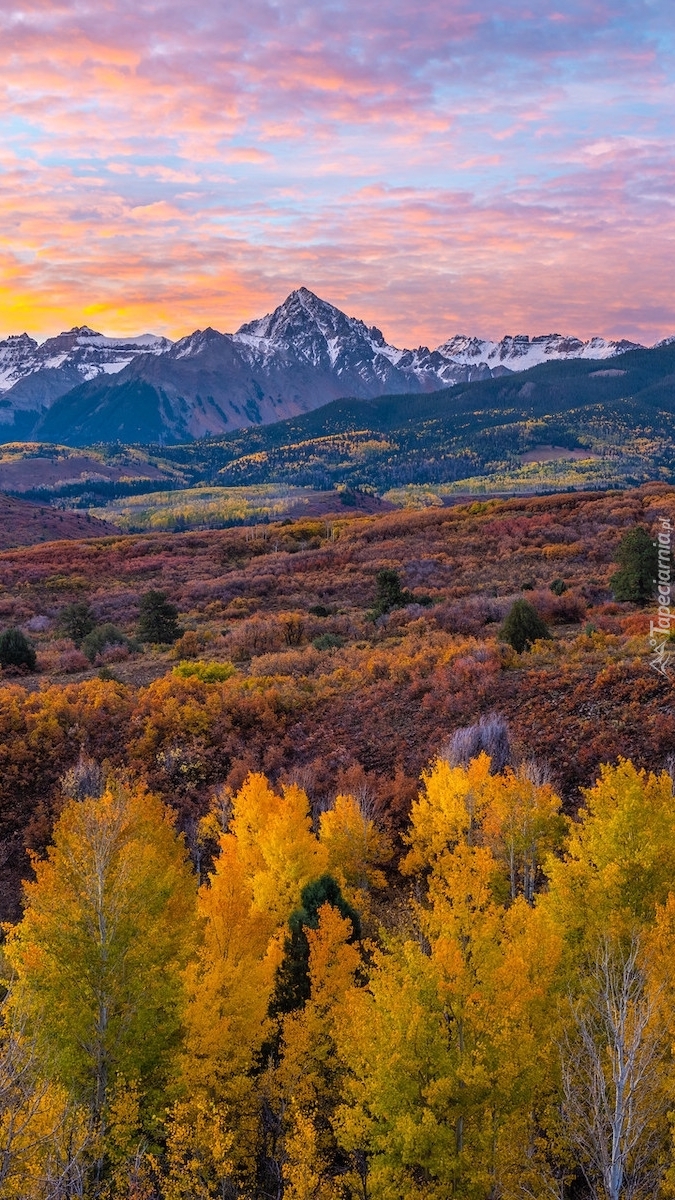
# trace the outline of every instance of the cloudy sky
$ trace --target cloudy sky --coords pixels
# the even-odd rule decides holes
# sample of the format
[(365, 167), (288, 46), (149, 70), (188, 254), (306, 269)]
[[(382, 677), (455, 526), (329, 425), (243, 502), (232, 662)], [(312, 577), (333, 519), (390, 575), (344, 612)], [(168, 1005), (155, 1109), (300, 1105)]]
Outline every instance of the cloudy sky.
[(0, 335), (25, 329), (40, 336), (84, 322), (111, 334), (154, 330), (175, 336), (209, 324), (226, 331), (272, 308), (301, 283), (352, 314), (376, 324), (398, 345), (436, 344), (457, 332), (497, 337), (516, 332), (624, 335), (648, 342), (675, 332), (675, 25), (671, 0), (386, 0), (245, 0), (24, 0), (4, 0), (0, 7)]

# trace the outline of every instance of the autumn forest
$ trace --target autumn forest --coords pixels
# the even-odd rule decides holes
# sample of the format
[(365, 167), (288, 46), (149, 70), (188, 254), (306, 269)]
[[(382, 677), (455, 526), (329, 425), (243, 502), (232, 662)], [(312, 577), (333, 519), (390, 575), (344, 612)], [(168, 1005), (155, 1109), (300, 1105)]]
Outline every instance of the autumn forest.
[(672, 1195), (675, 1190), (675, 727), (669, 679), (652, 668), (649, 633), (655, 603), (627, 575), (627, 545), (652, 545), (659, 523), (675, 520), (675, 491), (662, 482), (623, 492), (576, 492), (393, 511), (376, 504), (222, 530), (94, 536), (0, 551), (0, 876), (4, 938), (1, 949), (0, 1194), (3, 1200), (527, 1200), (614, 1200)]

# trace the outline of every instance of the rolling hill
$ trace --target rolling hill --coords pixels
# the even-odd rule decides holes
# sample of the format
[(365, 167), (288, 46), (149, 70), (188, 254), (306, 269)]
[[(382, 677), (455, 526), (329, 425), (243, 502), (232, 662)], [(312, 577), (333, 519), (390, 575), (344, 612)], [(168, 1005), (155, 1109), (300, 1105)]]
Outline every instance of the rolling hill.
[(652, 349), (629, 351), (611, 366), (580, 359), (539, 365), (523, 373), (443, 389), (427, 395), (403, 394), (369, 399), (338, 400), (293, 419), (163, 451), (167, 460), (191, 474), (193, 480), (230, 486), (285, 482), (315, 487), (368, 486), (380, 492), (406, 484), (447, 483), (521, 469), (521, 456), (543, 444), (589, 453), (588, 461), (599, 460), (595, 481), (636, 483), (646, 478), (670, 478), (675, 464), (675, 443), (672, 426), (675, 403), (675, 342)]
[[(159, 502), (167, 511), (182, 489), (225, 489), (229, 494), (207, 499), (221, 511), (232, 506), (231, 488), (273, 485), (303, 487), (321, 491), (366, 489), (397, 503), (436, 502), (448, 495), (549, 491), (572, 487), (624, 487), (655, 479), (672, 481), (675, 469), (675, 440), (672, 429), (675, 401), (675, 341), (655, 348), (629, 351), (609, 363), (580, 359), (544, 363), (526, 371), (426, 393), (405, 393), (369, 398), (340, 399), (290, 419), (170, 446), (102, 444), (87, 452), (41, 443), (5, 447), (6, 470), (0, 481), (3, 487), (35, 499), (84, 507), (116, 502), (109, 512), (114, 523), (120, 515), (119, 500), (137, 496), (124, 520), (135, 526), (141, 509), (149, 522)], [(188, 511), (181, 510), (179, 528), (212, 523), (213, 512), (201, 514), (201, 499), (194, 496)], [(151, 493), (170, 492), (161, 501)], [(59, 479), (53, 478), (57, 458)]]

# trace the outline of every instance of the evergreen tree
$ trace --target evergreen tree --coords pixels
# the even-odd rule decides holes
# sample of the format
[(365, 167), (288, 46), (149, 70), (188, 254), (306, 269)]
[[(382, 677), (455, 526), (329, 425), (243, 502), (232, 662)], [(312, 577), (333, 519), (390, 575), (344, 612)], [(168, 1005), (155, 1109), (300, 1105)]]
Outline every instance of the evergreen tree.
[(122, 632), (113, 623), (104, 623), (91, 630), (82, 640), (80, 648), (86, 657), (93, 663), (98, 655), (102, 653), (107, 647), (117, 645), (128, 645), (128, 640)]
[(518, 653), (522, 652), (538, 639), (550, 637), (548, 629), (534, 607), (527, 601), (520, 599), (514, 602), (502, 625), (500, 633), (501, 639), (508, 642)]
[(140, 611), (139, 634), (141, 641), (162, 644), (170, 644), (176, 641), (182, 633), (178, 624), (178, 609), (168, 601), (166, 593), (152, 589), (142, 596), (140, 603)]
[(84, 639), (94, 630), (96, 623), (94, 615), (88, 603), (79, 600), (66, 606), (59, 612), (58, 623), (59, 627), (67, 637), (71, 638), (75, 645), (79, 647)]
[(8, 666), (25, 667), (32, 671), (36, 670), (36, 655), (35, 650), (22, 631), (17, 628), (11, 628), (0, 634), (0, 666), (4, 668)]
[(277, 972), (276, 989), (270, 1008), (273, 1014), (288, 1013), (302, 1007), (310, 996), (309, 962), (310, 958), (310, 949), (306, 930), (317, 929), (319, 922), (319, 911), (327, 903), (337, 910), (342, 918), (350, 919), (353, 931), (352, 942), (360, 937), (360, 921), (358, 913), (343, 897), (339, 884), (331, 875), (326, 874), (304, 886), (301, 896), (301, 907), (292, 913), (289, 921), (290, 935), (285, 941), (284, 958)]
[(393, 609), (402, 607), (413, 602), (415, 598), (409, 591), (402, 589), (399, 575), (397, 570), (386, 568), (378, 571), (376, 578), (376, 597), (373, 611), (375, 616), (379, 616), (389, 612)]
[(653, 598), (658, 570), (658, 550), (646, 529), (641, 526), (636, 526), (626, 532), (619, 545), (615, 558), (621, 568), (610, 578), (610, 585), (616, 600), (645, 604)]

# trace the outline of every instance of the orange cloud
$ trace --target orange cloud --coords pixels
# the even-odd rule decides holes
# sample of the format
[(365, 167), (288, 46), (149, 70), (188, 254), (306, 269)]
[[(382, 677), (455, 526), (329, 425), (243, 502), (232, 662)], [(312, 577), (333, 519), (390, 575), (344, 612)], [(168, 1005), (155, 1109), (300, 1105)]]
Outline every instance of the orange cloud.
[(201, 324), (230, 328), (270, 307), (301, 282), (377, 325), (394, 341), (437, 343), (456, 330), (498, 336), (507, 331), (625, 334), (650, 341), (675, 329), (671, 292), (673, 270), (672, 67), (665, 51), (664, 17), (626, 0), (567, 0), (553, 13), (522, 10), (503, 0), (392, 0), (385, 9), (342, 0), (340, 6), (290, 4), (290, 0), (248, 0), (245, 10), (208, 0), (191, 9), (180, 0), (81, 0), (76, 6), (60, 0), (8, 0), (0, 12), (2, 143), (0, 147), (0, 333), (26, 328), (41, 335), (85, 319), (122, 334), (149, 327), (175, 336)]

